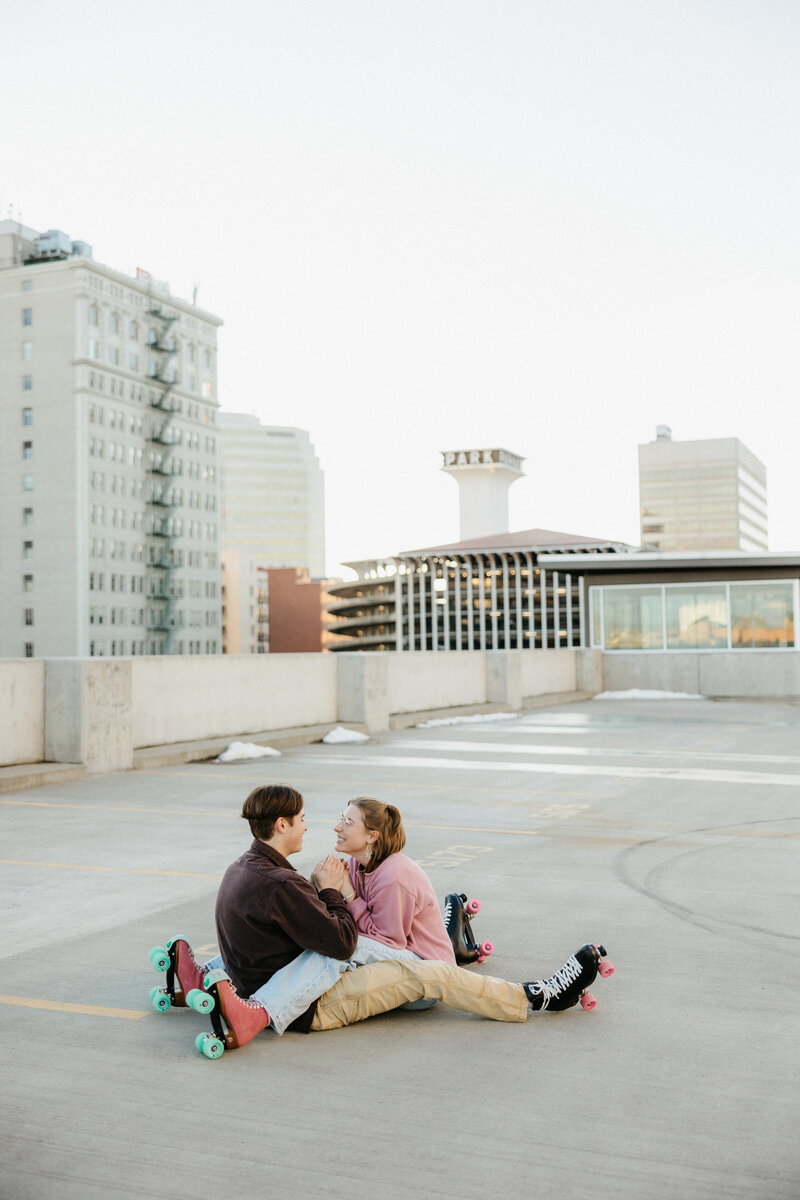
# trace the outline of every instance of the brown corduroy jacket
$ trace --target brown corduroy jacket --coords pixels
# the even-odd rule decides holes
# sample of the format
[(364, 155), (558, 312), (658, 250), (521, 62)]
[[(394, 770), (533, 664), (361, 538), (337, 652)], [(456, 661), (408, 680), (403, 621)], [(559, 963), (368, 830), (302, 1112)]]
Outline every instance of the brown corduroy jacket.
[[(320, 893), (275, 849), (256, 839), (245, 853), (227, 868), (219, 890), (215, 913), (219, 949), (227, 971), (240, 996), (248, 997), (305, 949), (342, 960), (349, 958), (355, 950), (358, 935), (355, 921), (339, 891), (324, 888)], [(289, 1027), (293, 1030), (308, 1032), (317, 1006), (315, 1000), (308, 1010)]]

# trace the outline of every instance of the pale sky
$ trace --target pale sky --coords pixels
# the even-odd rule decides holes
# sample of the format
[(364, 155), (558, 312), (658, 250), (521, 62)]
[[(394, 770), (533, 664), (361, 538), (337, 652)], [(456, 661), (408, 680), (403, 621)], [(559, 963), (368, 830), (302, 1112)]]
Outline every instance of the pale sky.
[(132, 274), (141, 265), (189, 300), (196, 282), (201, 306), (221, 317), (219, 391), (222, 408), (309, 430), (325, 473), (329, 570), (340, 562), (458, 539), (458, 486), (440, 471), (440, 450), (499, 445), (525, 457), (527, 474), (510, 492), (510, 524), (639, 542), (637, 447), (667, 423), (676, 439), (738, 436), (768, 467), (770, 549), (800, 549), (797, 494), (800, 268), (800, 6), (793, 0), (180, 0), (70, 4), (60, 0), (6, 0), (0, 9), (3, 64), (0, 74), (0, 213), (38, 229), (54, 227), (93, 244), (95, 259)]

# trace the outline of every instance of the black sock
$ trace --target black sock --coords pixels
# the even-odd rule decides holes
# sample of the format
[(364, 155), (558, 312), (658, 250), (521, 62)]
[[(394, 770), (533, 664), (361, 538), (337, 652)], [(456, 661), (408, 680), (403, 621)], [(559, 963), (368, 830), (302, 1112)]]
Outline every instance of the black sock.
[(528, 1000), (534, 1010), (538, 1010), (542, 1007), (543, 999), (542, 993), (536, 989), (536, 985), (532, 983), (523, 983), (522, 986)]

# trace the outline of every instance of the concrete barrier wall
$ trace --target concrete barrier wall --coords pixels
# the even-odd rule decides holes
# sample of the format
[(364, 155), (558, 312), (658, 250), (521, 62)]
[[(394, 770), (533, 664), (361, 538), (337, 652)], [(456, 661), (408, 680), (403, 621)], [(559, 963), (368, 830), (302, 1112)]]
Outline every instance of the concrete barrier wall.
[(460, 651), (440, 653), (415, 651), (388, 654), (388, 689), (390, 714), (399, 714), (423, 710), (483, 704), (487, 701), (485, 652)]
[(518, 652), (521, 662), (521, 693), (523, 697), (530, 697), (578, 690), (577, 677), (577, 650), (524, 650)]
[(621, 691), (636, 688), (686, 692), (711, 697), (800, 697), (800, 653), (793, 651), (754, 651), (718, 652), (701, 653), (667, 652), (607, 653), (603, 655), (603, 688), (609, 691)]
[(352, 723), (375, 733), (389, 728), (391, 715), (487, 704), (514, 711), (530, 696), (639, 688), (696, 693), (708, 696), (800, 697), (800, 652), (751, 652), (603, 654), (590, 650), (367, 653), (93, 659), (0, 660), (0, 767), (46, 761), (83, 763), (91, 773), (132, 767), (134, 749), (318, 725)]
[(44, 758), (44, 724), (45, 714), (44, 691), (45, 668), (44, 659), (0, 660), (0, 765), (13, 765), (42, 762)]
[(325, 723), (337, 721), (337, 665), (335, 655), (311, 654), (243, 655), (244, 656), (156, 657), (131, 660), (133, 677), (133, 746), (137, 748)]

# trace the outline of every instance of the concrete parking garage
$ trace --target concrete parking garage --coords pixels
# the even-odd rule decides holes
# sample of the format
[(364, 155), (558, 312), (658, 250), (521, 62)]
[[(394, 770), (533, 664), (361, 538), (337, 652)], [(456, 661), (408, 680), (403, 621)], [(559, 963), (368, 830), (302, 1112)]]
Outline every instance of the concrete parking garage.
[[(0, 1195), (10, 1200), (289, 1195), (300, 1198), (516, 1197), (794, 1200), (800, 1190), (797, 1138), (797, 894), (800, 803), (800, 705), (788, 702), (585, 701), (494, 719), (385, 733), (362, 745), (308, 745), (285, 750), (281, 758), (224, 766), (209, 762), (63, 782), (0, 797), (3, 911), (2, 966), (3, 1073)], [(550, 974), (584, 941), (605, 941), (617, 973), (595, 985), (597, 1010), (531, 1017), (526, 1026), (496, 1024), (444, 1009), (390, 1014), (341, 1031), (305, 1036), (268, 1034), (212, 1063), (196, 1053), (194, 1039), (206, 1020), (189, 1010), (153, 1013), (147, 993), (159, 979), (147, 960), (151, 946), (181, 932), (204, 955), (214, 952), (214, 897), (222, 871), (250, 841), (238, 809), (253, 785), (284, 780), (303, 790), (310, 828), (297, 868), (306, 871), (332, 847), (331, 826), (351, 796), (370, 793), (398, 804), (405, 815), (409, 853), (426, 867), (439, 895), (461, 890), (483, 902), (474, 931), (497, 947), (479, 971), (522, 980)]]

